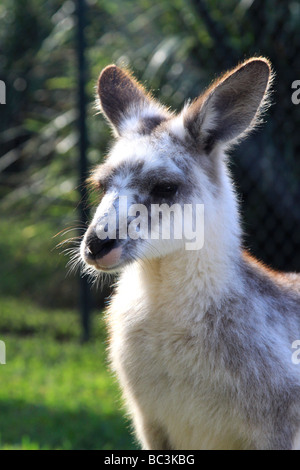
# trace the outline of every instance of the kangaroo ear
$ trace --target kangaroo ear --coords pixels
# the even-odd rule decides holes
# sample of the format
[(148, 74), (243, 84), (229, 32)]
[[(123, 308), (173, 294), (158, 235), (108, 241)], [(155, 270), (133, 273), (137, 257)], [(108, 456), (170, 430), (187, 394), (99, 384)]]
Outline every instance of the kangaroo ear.
[(231, 71), (227, 73), (216, 82), (185, 111), (184, 118), (184, 123), (185, 127), (193, 138), (209, 153), (217, 144), (229, 144), (237, 141), (258, 124), (259, 113), (266, 101), (268, 88), (271, 81), (272, 75), (270, 64), (268, 60), (264, 58), (254, 58), (245, 62)]
[(101, 72), (98, 82), (98, 91), (100, 107), (118, 135), (122, 135), (129, 130), (135, 130), (145, 134), (145, 124), (147, 121), (148, 127), (154, 127), (167, 118), (167, 111), (157, 103), (133, 77), (126, 71), (114, 65), (109, 65)]

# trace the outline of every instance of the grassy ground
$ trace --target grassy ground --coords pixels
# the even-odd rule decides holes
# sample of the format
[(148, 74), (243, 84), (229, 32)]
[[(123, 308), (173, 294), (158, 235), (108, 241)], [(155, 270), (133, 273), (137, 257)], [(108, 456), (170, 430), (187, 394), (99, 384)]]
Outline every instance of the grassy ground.
[[(80, 345), (81, 330), (77, 311), (78, 305), (78, 278), (67, 274), (66, 264), (69, 258), (60, 254), (55, 245), (73, 234), (69, 232), (61, 237), (55, 235), (61, 230), (73, 225), (72, 220), (76, 215), (71, 206), (68, 216), (61, 218), (61, 214), (56, 214), (58, 207), (49, 206), (48, 212), (35, 206), (32, 211), (18, 203), (18, 212), (1, 207), (0, 242), (0, 339), (6, 344), (6, 365), (0, 365), (0, 449), (133, 449), (135, 445), (129, 424), (124, 418), (117, 386), (108, 370), (107, 362), (105, 329), (99, 312), (94, 315), (91, 331), (94, 338), (87, 344)], [(59, 210), (64, 213), (64, 206)]]
[(129, 429), (129, 424), (124, 419), (120, 407), (119, 393), (112, 377), (107, 371), (104, 329), (100, 317), (94, 318), (93, 333), (94, 337), (89, 344), (79, 345), (80, 331), (76, 312), (63, 310), (47, 310), (39, 308), (29, 302), (12, 298), (1, 298), (0, 303), (0, 339), (6, 343), (6, 364), (0, 366), (0, 449), (134, 449), (135, 444)]

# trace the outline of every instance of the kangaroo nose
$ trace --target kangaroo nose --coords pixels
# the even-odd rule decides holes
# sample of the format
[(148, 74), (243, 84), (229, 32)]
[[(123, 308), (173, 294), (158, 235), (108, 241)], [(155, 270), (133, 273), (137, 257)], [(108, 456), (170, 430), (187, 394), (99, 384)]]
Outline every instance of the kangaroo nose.
[(93, 235), (86, 240), (86, 245), (89, 253), (95, 260), (96, 256), (97, 258), (101, 258), (102, 257), (108, 253), (114, 248), (116, 240), (107, 238), (104, 240), (99, 239), (97, 236)]

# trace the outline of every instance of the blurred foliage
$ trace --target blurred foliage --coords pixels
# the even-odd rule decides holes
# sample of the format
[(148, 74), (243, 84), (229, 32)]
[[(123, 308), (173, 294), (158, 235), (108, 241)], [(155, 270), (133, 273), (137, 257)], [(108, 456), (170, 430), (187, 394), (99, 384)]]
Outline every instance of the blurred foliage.
[[(295, 250), (299, 236), (300, 164), (296, 157), (300, 147), (299, 120), (300, 107), (291, 103), (291, 83), (299, 77), (299, 49), (300, 3), (295, 0), (229, 0), (225, 2), (214, 0), (162, 0), (158, 2), (147, 0), (130, 1), (126, 0), (87, 0), (86, 52), (89, 69), (87, 82), (89, 147), (88, 156), (91, 167), (105, 157), (111, 132), (104, 120), (95, 114), (94, 101), (95, 84), (100, 70), (110, 62), (129, 67), (166, 105), (179, 109), (187, 98), (195, 98), (220, 72), (253, 55), (265, 55), (272, 61), (276, 75), (272, 107), (267, 115), (268, 123), (233, 152), (232, 165), (243, 207), (245, 228), (249, 236), (245, 243), (262, 259), (280, 269), (300, 269), (300, 253)], [(1, 226), (0, 255), (1, 292), (13, 295), (25, 294), (48, 305), (76, 305), (77, 299), (76, 279), (70, 276), (65, 279), (65, 261), (54, 248), (63, 238), (53, 236), (64, 229), (77, 227), (78, 181), (77, 85), (76, 34), (76, 3), (71, 0), (2, 0), (0, 7), (0, 77), (7, 85), (7, 104), (0, 107), (0, 204), (4, 220)]]
[[(0, 79), (6, 83), (6, 105), (0, 105), (0, 333), (4, 335), (7, 348), (7, 364), (1, 367), (0, 412), (0, 449), (134, 449), (134, 443), (118, 410), (116, 386), (106, 371), (105, 337), (99, 313), (93, 320), (93, 340), (79, 348), (80, 326), (74, 310), (65, 310), (78, 304), (77, 278), (68, 274), (65, 266), (68, 260), (56, 246), (66, 238), (78, 236), (85, 229), (78, 222), (77, 206), (79, 198), (77, 110), (77, 78), (76, 1), (70, 0), (0, 0)], [(266, 116), (268, 123), (232, 152), (231, 164), (241, 201), (245, 230), (249, 235), (245, 242), (259, 258), (280, 269), (300, 269), (299, 241), (300, 237), (300, 164), (299, 160), (300, 140), (300, 107), (291, 103), (291, 83), (300, 78), (300, 4), (298, 0), (226, 0), (162, 0), (155, 2), (148, 0), (87, 0), (86, 49), (88, 72), (86, 88), (88, 103), (89, 164), (91, 168), (105, 157), (109, 143), (110, 131), (103, 118), (97, 116), (94, 104), (95, 84), (101, 69), (112, 62), (127, 67), (168, 106), (179, 110), (186, 99), (195, 97), (220, 73), (252, 55), (266, 55), (272, 62), (276, 73), (272, 106)]]

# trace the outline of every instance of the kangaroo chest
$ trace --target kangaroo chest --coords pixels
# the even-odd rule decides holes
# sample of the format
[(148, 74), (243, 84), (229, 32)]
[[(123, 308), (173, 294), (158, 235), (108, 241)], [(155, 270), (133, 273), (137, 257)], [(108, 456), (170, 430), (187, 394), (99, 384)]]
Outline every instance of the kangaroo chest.
[(173, 447), (179, 449), (238, 448), (243, 446), (238, 440), (236, 431), (238, 426), (231, 417), (231, 413), (216, 386), (209, 362), (201, 343), (201, 335), (187, 322), (178, 320), (182, 306), (178, 301), (172, 305), (173, 310), (171, 316), (167, 313), (164, 305), (158, 306), (155, 311), (141, 305), (128, 311), (113, 311), (115, 318), (111, 320), (111, 358), (113, 367), (117, 373), (125, 396), (129, 402), (143, 411), (145, 418), (160, 423), (165, 430)]

